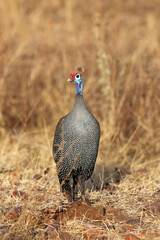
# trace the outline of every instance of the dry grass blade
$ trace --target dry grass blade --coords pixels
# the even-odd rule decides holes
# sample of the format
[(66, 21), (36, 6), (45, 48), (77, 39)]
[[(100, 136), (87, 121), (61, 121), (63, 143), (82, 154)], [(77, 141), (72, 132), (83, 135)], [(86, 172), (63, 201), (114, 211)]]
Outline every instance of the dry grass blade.
[[(160, 181), (159, 177), (160, 161), (160, 46), (160, 19), (159, 15), (160, 4), (158, 0), (148, 1), (144, 0), (108, 1), (84, 1), (72, 0), (66, 1), (20, 0), (14, 1), (6, 0), (0, 2), (0, 127), (0, 239), (45, 239), (66, 237), (76, 239), (104, 238), (110, 240), (126, 239), (132, 236), (142, 239), (159, 239), (159, 191)], [(81, 208), (83, 204), (79, 203), (78, 211), (81, 219), (54, 222), (60, 218), (60, 214), (68, 214), (74, 210), (72, 206), (68, 206), (66, 198), (61, 194), (51, 148), (55, 128), (58, 120), (72, 109), (75, 93), (74, 84), (68, 84), (66, 80), (70, 74), (78, 66), (84, 66), (84, 97), (86, 105), (96, 117), (101, 126), (101, 142), (92, 184), (87, 182), (87, 194), (92, 203), (92, 207), (105, 209), (102, 218), (94, 222), (92, 216), (86, 220), (85, 216), (89, 213), (82, 214)], [(80, 152), (74, 158), (73, 170)], [(56, 167), (60, 171), (62, 158)], [(42, 209), (54, 209), (54, 212), (46, 212)], [(62, 150), (65, 143), (63, 140), (62, 145), (57, 147)], [(79, 141), (83, 133), (74, 141)], [(68, 151), (74, 146), (73, 142)]]

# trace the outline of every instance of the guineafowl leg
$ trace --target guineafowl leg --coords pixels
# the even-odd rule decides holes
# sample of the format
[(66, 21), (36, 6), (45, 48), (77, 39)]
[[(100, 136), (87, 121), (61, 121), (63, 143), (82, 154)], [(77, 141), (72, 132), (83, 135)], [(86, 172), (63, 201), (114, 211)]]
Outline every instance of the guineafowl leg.
[(79, 175), (78, 178), (78, 187), (81, 193), (81, 200), (85, 201), (85, 179), (83, 175)]
[(72, 192), (71, 188), (70, 183), (69, 181), (65, 181), (65, 182), (62, 186), (62, 192), (64, 193), (70, 203), (72, 200)]
[(76, 180), (78, 180), (76, 176), (73, 176), (73, 199), (71, 200), (76, 201), (77, 199), (78, 190), (77, 185), (78, 181)]

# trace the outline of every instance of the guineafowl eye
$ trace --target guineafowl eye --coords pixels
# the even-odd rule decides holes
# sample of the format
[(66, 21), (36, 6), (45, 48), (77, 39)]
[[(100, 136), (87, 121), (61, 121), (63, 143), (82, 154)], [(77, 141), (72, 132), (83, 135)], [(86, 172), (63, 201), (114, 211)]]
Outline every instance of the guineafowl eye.
[(81, 76), (78, 74), (77, 73), (76, 78), (79, 78)]

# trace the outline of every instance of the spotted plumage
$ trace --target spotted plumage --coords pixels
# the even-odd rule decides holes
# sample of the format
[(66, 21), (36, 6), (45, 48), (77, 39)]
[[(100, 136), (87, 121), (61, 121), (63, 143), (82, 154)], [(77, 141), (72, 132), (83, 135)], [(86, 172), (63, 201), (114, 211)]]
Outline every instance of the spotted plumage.
[[(84, 190), (84, 182), (91, 177), (93, 172), (95, 163), (97, 156), (99, 144), (100, 132), (100, 127), (98, 122), (88, 109), (84, 102), (82, 93), (83, 83), (82, 75), (78, 72), (71, 74), (71, 80), (74, 81), (76, 88), (76, 95), (74, 107), (70, 113), (60, 119), (56, 127), (53, 145), (53, 153), (57, 168), (58, 176), (63, 192), (65, 192), (69, 200), (75, 200), (77, 196), (77, 183), (81, 193), (81, 197), (84, 201), (85, 188)], [(73, 187), (71, 187), (71, 183), (73, 180)]]

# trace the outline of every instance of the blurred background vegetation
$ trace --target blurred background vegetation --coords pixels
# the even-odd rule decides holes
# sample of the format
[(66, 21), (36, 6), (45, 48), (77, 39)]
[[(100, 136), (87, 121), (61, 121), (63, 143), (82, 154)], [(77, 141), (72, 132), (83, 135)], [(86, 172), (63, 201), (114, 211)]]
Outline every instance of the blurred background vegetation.
[(85, 70), (84, 77), (84, 97), (86, 104), (101, 124), (101, 141), (99, 155), (99, 159), (105, 162), (119, 162), (120, 165), (127, 164), (133, 165), (133, 163), (157, 165), (160, 160), (160, 27), (160, 0), (149, 1), (143, 0), (102, 0), (98, 1), (58, 0), (18, 0), (14, 1), (8, 0), (0, 0), (0, 7), (0, 127), (0, 143), (4, 142), (6, 136), (11, 136), (7, 144), (12, 144), (14, 135), (19, 136), (24, 133), (36, 131), (39, 139), (44, 138), (39, 133), (43, 130), (47, 131), (49, 141), (52, 142), (57, 121), (71, 110), (74, 103), (75, 93), (74, 85), (67, 83), (67, 77), (79, 66), (83, 66)]

